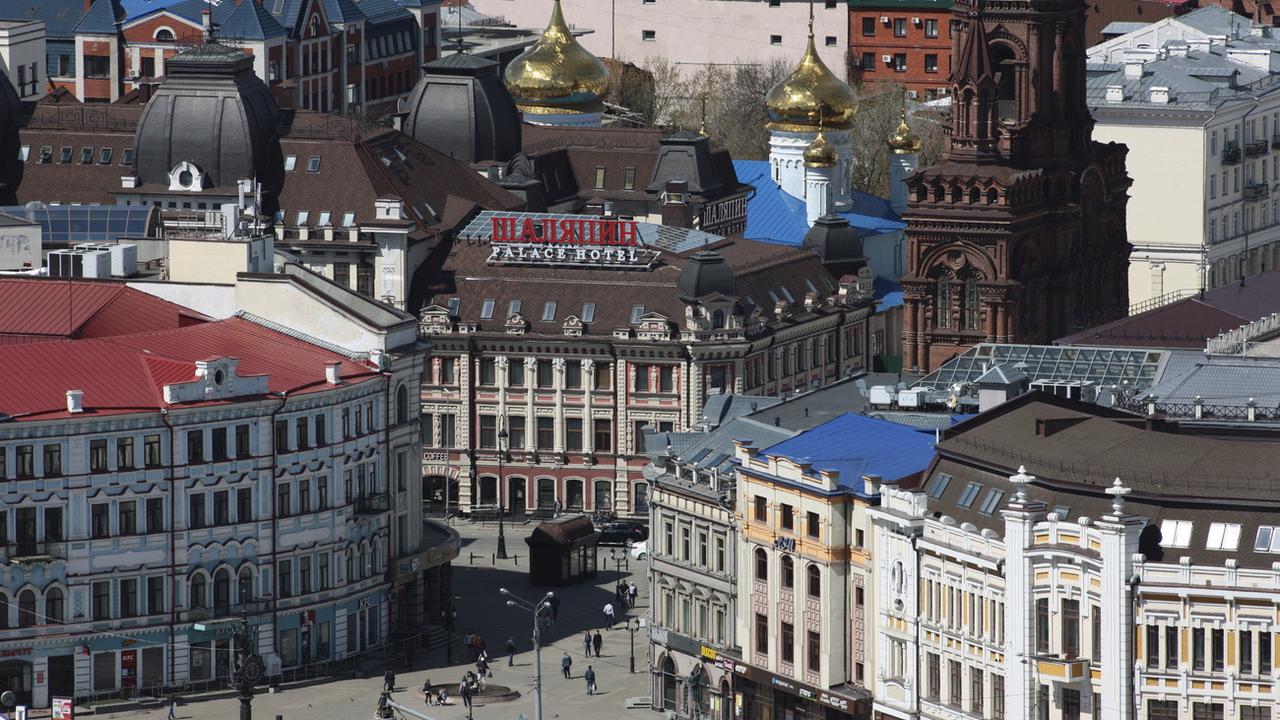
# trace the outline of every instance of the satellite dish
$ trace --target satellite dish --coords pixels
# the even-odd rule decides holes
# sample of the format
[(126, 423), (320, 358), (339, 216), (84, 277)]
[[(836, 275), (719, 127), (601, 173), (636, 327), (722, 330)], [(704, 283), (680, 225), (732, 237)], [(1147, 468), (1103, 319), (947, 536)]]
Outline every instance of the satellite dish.
[(16, 696), (14, 692), (7, 690), (0, 694), (0, 705), (7, 707), (13, 707), (16, 703)]

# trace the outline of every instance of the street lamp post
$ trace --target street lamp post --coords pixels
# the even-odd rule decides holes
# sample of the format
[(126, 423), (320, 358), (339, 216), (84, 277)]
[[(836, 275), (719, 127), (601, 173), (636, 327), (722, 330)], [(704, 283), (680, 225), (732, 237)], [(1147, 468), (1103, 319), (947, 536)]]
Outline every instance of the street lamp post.
[(507, 606), (521, 608), (532, 613), (533, 619), (533, 638), (535, 657), (535, 675), (533, 685), (535, 693), (535, 720), (543, 720), (542, 705), (542, 682), (540, 657), (541, 641), (541, 632), (539, 622), (543, 609), (549, 609), (555, 597), (554, 592), (548, 592), (536, 605), (513, 594), (507, 588), (500, 588), (499, 593), (508, 598), (506, 602)]
[(454, 630), (455, 626), (456, 610), (448, 609), (441, 610), (442, 621), (447, 632), (446, 659), (448, 664), (452, 666), (452, 647)]
[(636, 617), (628, 618), (627, 629), (630, 634), (630, 652), (629, 671), (633, 674), (636, 672), (635, 667), (635, 650), (634, 643), (635, 633), (640, 624), (640, 618)]
[(502, 559), (507, 559), (507, 554), (504, 527), (504, 520), (503, 493), (505, 482), (503, 467), (504, 458), (508, 434), (505, 427), (498, 433), (498, 458), (499, 462), (498, 495), (498, 537), (497, 558)]
[(242, 617), (233, 632), (233, 639), (237, 652), (237, 666), (232, 676), (237, 689), (237, 695), (240, 705), (240, 720), (252, 720), (252, 702), (254, 685), (262, 676), (265, 669), (262, 660), (253, 649), (256, 644), (256, 632), (251, 628), (247, 615)]

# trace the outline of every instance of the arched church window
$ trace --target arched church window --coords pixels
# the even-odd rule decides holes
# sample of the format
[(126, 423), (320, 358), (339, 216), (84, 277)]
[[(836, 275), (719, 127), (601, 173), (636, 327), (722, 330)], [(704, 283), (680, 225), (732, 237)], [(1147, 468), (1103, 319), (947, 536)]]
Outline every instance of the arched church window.
[(988, 188), (986, 195), (986, 200), (987, 204), (992, 205), (996, 204), (998, 201), (998, 192), (996, 188)]
[(969, 204), (979, 204), (981, 196), (981, 191), (976, 187), (972, 187), (969, 192)]
[(935, 294), (934, 319), (937, 328), (944, 329), (951, 327), (951, 283), (948, 277), (944, 276), (937, 279)]
[(996, 70), (997, 100), (997, 118), (1003, 122), (1012, 122), (1018, 120), (1016, 102), (1017, 97), (1016, 78), (1016, 56), (1012, 48), (1005, 44), (997, 43), (992, 46), (992, 60)]

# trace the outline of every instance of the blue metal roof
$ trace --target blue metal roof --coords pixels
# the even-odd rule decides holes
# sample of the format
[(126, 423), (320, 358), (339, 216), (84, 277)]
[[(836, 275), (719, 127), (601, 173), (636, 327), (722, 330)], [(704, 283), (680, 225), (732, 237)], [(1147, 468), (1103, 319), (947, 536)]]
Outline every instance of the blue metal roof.
[[(768, 162), (760, 160), (733, 160), (735, 171), (740, 181), (754, 186), (756, 191), (748, 200), (746, 228), (744, 238), (787, 245), (801, 245), (809, 229), (804, 201), (786, 194), (772, 179)], [(851, 197), (852, 210), (840, 213), (851, 225), (862, 233), (875, 235), (904, 229), (906, 225), (890, 206), (889, 200), (854, 190)]]
[(82, 15), (80, 20), (74, 27), (73, 32), (78, 33), (105, 34), (113, 34), (117, 32), (118, 24), (127, 17), (124, 9), (117, 0), (95, 0), (88, 10)]
[(218, 31), (221, 37), (246, 40), (264, 40), (286, 35), (287, 31), (264, 7), (254, 0), (247, 0), (239, 5), (221, 25)]
[(898, 423), (847, 413), (763, 450), (765, 455), (785, 457), (793, 461), (811, 464), (814, 473), (824, 470), (840, 472), (838, 485), (859, 494), (863, 494), (862, 476), (875, 475), (888, 480), (898, 480), (922, 471), (927, 467), (934, 454), (934, 437)]
[(46, 37), (50, 39), (63, 38), (71, 38), (75, 27), (84, 12), (83, 0), (0, 0), (0, 17), (17, 20), (41, 20), (45, 22)]
[(875, 277), (873, 281), (873, 291), (877, 304), (877, 311), (884, 311), (904, 304), (904, 295), (900, 284), (887, 278)]

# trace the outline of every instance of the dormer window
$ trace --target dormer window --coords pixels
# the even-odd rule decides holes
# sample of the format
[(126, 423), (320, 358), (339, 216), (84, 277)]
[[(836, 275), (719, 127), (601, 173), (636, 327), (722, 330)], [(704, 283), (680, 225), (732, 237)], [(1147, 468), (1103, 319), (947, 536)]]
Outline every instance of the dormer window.
[(203, 187), (203, 173), (193, 164), (185, 161), (178, 164), (170, 173), (170, 191), (200, 191)]
[(284, 160), (284, 168), (285, 172), (293, 172), (296, 167), (296, 163), (297, 159), (295, 155), (287, 155)]
[(318, 156), (310, 156), (308, 160), (306, 171), (310, 173), (316, 173), (319, 171), (321, 158)]

